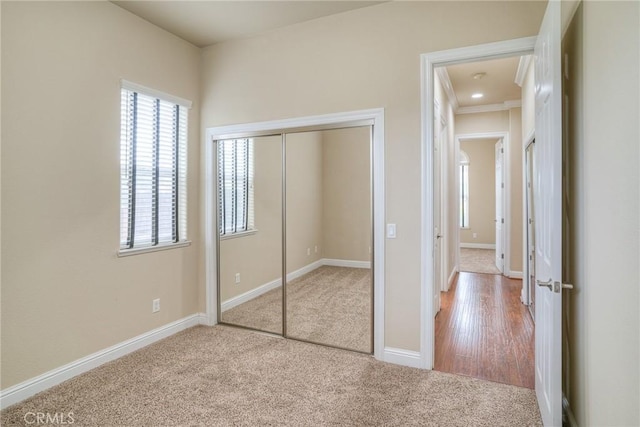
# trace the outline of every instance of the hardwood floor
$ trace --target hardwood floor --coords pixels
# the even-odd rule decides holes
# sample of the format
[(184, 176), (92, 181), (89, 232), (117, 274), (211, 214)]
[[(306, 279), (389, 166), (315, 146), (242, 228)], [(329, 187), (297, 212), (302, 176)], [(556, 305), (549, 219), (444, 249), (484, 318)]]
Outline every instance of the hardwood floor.
[(530, 388), (535, 387), (534, 368), (534, 325), (525, 305), (520, 302), (521, 280), (513, 280), (500, 275), (495, 275), (460, 272), (449, 292), (441, 292), (441, 310), (436, 317), (436, 325), (435, 370), (470, 376), (492, 381)]

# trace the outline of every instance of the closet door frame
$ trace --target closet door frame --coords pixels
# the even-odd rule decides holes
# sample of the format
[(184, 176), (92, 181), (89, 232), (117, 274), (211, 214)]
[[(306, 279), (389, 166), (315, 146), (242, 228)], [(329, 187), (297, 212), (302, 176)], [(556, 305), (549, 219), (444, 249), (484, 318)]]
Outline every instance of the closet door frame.
[[(205, 161), (205, 273), (206, 287), (206, 310), (201, 323), (208, 325), (214, 325), (218, 323), (219, 292), (217, 267), (219, 251), (217, 231), (217, 179), (216, 148), (218, 140), (282, 135), (283, 145), (283, 171), (286, 153), (285, 142), (286, 134), (304, 132), (366, 126), (372, 126), (371, 137), (372, 216), (373, 308), (373, 328), (372, 332), (373, 354), (376, 359), (384, 360), (384, 230), (385, 207), (384, 198), (384, 109), (373, 109), (272, 121), (241, 124), (207, 128), (203, 149)], [(286, 312), (286, 250), (285, 229), (283, 228), (283, 336), (287, 337), (285, 316)], [(286, 180), (283, 172), (283, 191), (285, 190)], [(286, 223), (285, 213), (283, 210), (283, 227)], [(283, 192), (283, 207), (285, 207), (286, 197)]]

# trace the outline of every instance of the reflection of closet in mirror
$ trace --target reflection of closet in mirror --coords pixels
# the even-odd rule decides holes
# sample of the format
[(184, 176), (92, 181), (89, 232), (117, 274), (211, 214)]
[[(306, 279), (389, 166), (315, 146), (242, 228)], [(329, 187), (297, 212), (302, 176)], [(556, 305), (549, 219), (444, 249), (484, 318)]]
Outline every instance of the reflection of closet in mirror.
[(218, 141), (218, 209), (219, 249), (218, 274), (220, 310), (220, 322), (281, 334), (282, 328), (282, 136), (272, 136)]
[(288, 337), (350, 349), (368, 353), (372, 352), (372, 292), (371, 247), (372, 243), (371, 182), (371, 142), (370, 127), (358, 127), (286, 134), (286, 259), (287, 275), (286, 298), (286, 328)]
[[(368, 353), (373, 353), (372, 182), (371, 163), (372, 127), (361, 122), (349, 127), (345, 125), (338, 129), (279, 130), (270, 136), (217, 140), (217, 149), (218, 297), (218, 322), (282, 335), (286, 337)], [(286, 271), (287, 282), (282, 283), (282, 271)]]

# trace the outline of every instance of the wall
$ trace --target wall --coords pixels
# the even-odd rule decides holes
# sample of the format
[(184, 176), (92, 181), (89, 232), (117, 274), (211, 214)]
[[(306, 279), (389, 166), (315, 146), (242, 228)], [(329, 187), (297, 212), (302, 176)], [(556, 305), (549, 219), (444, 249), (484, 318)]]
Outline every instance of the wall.
[[(456, 124), (456, 135), (490, 132), (508, 132), (510, 140), (509, 153), (510, 171), (509, 169), (510, 213), (509, 269), (508, 275), (520, 275), (523, 270), (523, 216), (522, 199), (523, 195), (522, 186), (523, 162), (522, 121), (522, 108), (513, 108), (503, 111), (467, 114), (459, 114), (455, 116)], [(461, 230), (461, 237), (464, 231)]]
[[(495, 164), (495, 149), (496, 139), (461, 140), (460, 149), (468, 154), (469, 160), (469, 229), (460, 229), (460, 243), (495, 244), (496, 227), (494, 222), (496, 209)], [(478, 234), (476, 238), (472, 237), (474, 233)]]
[[(282, 148), (280, 136), (254, 138), (254, 213), (256, 233), (233, 238), (221, 239), (220, 244), (220, 296), (222, 302), (260, 286), (278, 279), (282, 276)], [(238, 272), (240, 276), (240, 283), (235, 284), (235, 276)]]
[(369, 126), (360, 128), (340, 129), (322, 132), (323, 185), (322, 189), (323, 199), (323, 234), (323, 258), (362, 261), (371, 261), (371, 240), (372, 234), (371, 211), (371, 181), (370, 152), (371, 140)]
[[(295, 271), (322, 258), (324, 233), (323, 226), (323, 188), (324, 184), (323, 173), (323, 153), (324, 145), (321, 132), (300, 133), (286, 134), (286, 168), (287, 214), (286, 218), (287, 226), (287, 273)], [(310, 254), (306, 255), (309, 248)], [(314, 251), (317, 245), (318, 251)]]
[(521, 110), (522, 114), (522, 137), (524, 145), (528, 143), (525, 139), (532, 135), (535, 129), (535, 90), (534, 86), (535, 82), (534, 77), (534, 62), (533, 58), (530, 62), (523, 80), (522, 89), (522, 106)]
[(569, 152), (571, 175), (569, 211), (571, 263), (567, 277), (576, 288), (564, 294), (570, 299), (569, 323), (570, 351), (570, 383), (566, 384), (570, 403), (580, 425), (640, 425), (640, 315), (639, 265), (640, 253), (640, 177), (638, 170), (640, 130), (639, 126), (640, 58), (640, 5), (636, 2), (582, 2), (565, 39), (565, 52), (569, 54)]
[(510, 230), (510, 269), (512, 273), (516, 272), (523, 273), (523, 246), (524, 224), (523, 197), (524, 199), (523, 186), (524, 152), (522, 140), (522, 112), (521, 108), (513, 108), (509, 110), (510, 162), (511, 166), (510, 175), (510, 215), (511, 219)]
[[(2, 2), (2, 267), (2, 385), (3, 389), (168, 323), (198, 312), (199, 177), (199, 49), (108, 2)], [(190, 247), (118, 258), (119, 237), (120, 83), (121, 78), (194, 101), (189, 113), (188, 174), (188, 216)], [(161, 298), (161, 311), (152, 315), (152, 299)]]
[(452, 48), (536, 35), (546, 4), (534, 2), (390, 2), (306, 22), (245, 39), (221, 43), (203, 50), (202, 61), (202, 127), (259, 121), (380, 107), (385, 107), (385, 176), (386, 197), (385, 222), (397, 223), (397, 238), (387, 241), (385, 257), (385, 345), (415, 351), (420, 350), (420, 160), (421, 156), (420, 117), (420, 54)]

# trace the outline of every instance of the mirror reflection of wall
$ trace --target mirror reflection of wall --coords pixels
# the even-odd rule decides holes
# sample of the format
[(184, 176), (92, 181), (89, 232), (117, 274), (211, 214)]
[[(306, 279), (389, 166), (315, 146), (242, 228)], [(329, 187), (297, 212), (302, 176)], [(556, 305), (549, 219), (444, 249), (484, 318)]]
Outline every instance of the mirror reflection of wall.
[(218, 141), (219, 223), (220, 232), (219, 251), (219, 299), (221, 303), (220, 318), (222, 322), (280, 334), (282, 331), (282, 136), (275, 136)]
[(371, 202), (370, 127), (362, 127), (286, 134), (286, 181), (287, 291), (286, 303), (287, 335), (299, 339), (370, 353), (372, 349), (372, 295), (371, 250), (372, 241)]

